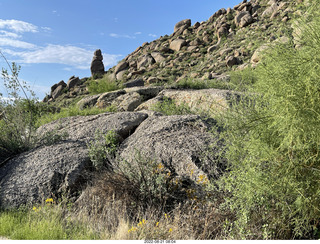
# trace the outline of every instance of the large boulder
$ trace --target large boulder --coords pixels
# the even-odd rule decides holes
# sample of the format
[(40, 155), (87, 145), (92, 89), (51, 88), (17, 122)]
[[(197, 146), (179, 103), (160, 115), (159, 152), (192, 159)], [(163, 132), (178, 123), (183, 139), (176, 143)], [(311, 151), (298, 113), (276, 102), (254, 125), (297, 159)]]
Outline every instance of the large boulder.
[(235, 21), (234, 19), (236, 26), (239, 26), (241, 28), (247, 26), (253, 22), (253, 18), (250, 12), (248, 11), (241, 11), (243, 12), (239, 12), (235, 17)]
[(122, 71), (127, 69), (129, 66), (129, 64), (127, 62), (123, 61), (121, 62), (116, 65), (114, 73), (116, 74)]
[(137, 111), (147, 109), (151, 109), (155, 102), (161, 101), (165, 97), (170, 99), (174, 101), (178, 106), (183, 104), (189, 107), (191, 110), (198, 111), (208, 112), (213, 114), (218, 113), (224, 112), (240, 95), (232, 91), (226, 90), (213, 89), (191, 90), (183, 90), (167, 89), (163, 89), (158, 95), (158, 96), (141, 104), (136, 110)]
[(47, 124), (40, 127), (37, 131), (38, 135), (41, 136), (51, 131), (54, 131), (59, 134), (68, 134), (67, 140), (83, 141), (87, 142), (94, 138), (96, 132), (98, 129), (101, 133), (105, 133), (109, 130), (113, 130), (117, 133), (124, 139), (145, 119), (146, 119), (147, 115), (142, 113), (118, 112), (120, 113), (105, 113), (96, 115), (88, 116), (76, 116), (65, 118), (60, 119)]
[(184, 19), (186, 20), (182, 20), (177, 23), (176, 24), (174, 27), (174, 32), (177, 32), (179, 30), (183, 32), (183, 30), (184, 30), (191, 26), (191, 19)]
[(91, 95), (86, 97), (85, 97), (78, 102), (77, 105), (80, 110), (81, 110), (92, 107), (96, 104), (97, 101), (100, 96), (101, 95)]
[(80, 77), (71, 76), (67, 83), (68, 90), (69, 89), (70, 89), (74, 87), (83, 83), (79, 78)]
[(104, 74), (105, 72), (105, 70), (103, 62), (103, 58), (102, 53), (100, 49), (98, 49), (94, 52), (94, 56), (92, 60), (90, 69), (91, 71), (92, 76), (100, 75), (100, 76)]
[(64, 192), (70, 191), (74, 191), (76, 185), (81, 183), (85, 176), (85, 170), (90, 166), (90, 162), (86, 145), (84, 142), (71, 141), (49, 146), (44, 146), (22, 154), (8, 161), (5, 166), (0, 168), (0, 206), (4, 208), (12, 208), (27, 204), (38, 203), (49, 197), (57, 197)]
[(113, 105), (117, 107), (118, 111), (134, 111), (142, 102), (143, 101), (142, 98), (139, 93), (135, 92), (130, 92), (132, 93), (127, 93), (123, 95), (116, 98), (112, 103)]
[(164, 61), (165, 61), (166, 57), (165, 59), (165, 55), (164, 57), (160, 52), (152, 52), (151, 55), (154, 59), (156, 63), (160, 63)]
[(187, 44), (187, 42), (183, 39), (176, 39), (172, 41), (171, 41), (170, 45), (170, 49), (174, 50), (175, 51), (180, 51), (182, 47), (186, 46)]
[[(223, 167), (223, 162), (218, 162), (215, 153), (218, 152), (209, 147), (218, 141), (208, 132), (211, 128), (211, 124), (201, 120), (199, 116), (195, 115), (190, 115), (160, 116), (154, 115), (145, 120), (137, 129), (134, 134), (129, 137), (121, 144), (118, 157), (120, 162), (124, 160), (128, 163), (133, 166), (137, 165), (137, 160), (152, 160), (167, 167), (174, 174), (180, 177), (187, 178), (195, 181), (199, 180), (199, 176), (213, 177), (218, 178)], [(209, 167), (211, 170), (209, 173)]]
[(105, 108), (111, 105), (114, 100), (118, 97), (125, 94), (126, 92), (123, 90), (116, 90), (118, 91), (113, 91), (104, 93), (99, 95), (99, 97), (96, 102), (95, 106), (97, 106), (99, 108)]
[(38, 136), (44, 136), (53, 131), (55, 136), (65, 134), (64, 139), (51, 145), (47, 145), (40, 146), (28, 152), (23, 153), (10, 160), (4, 165), (0, 166), (0, 207), (6, 208), (17, 207), (22, 205), (39, 203), (49, 197), (59, 198), (61, 194), (76, 193), (81, 191), (82, 184), (88, 179), (88, 175), (91, 165), (88, 152), (87, 143), (94, 139), (97, 131), (104, 134), (111, 130), (115, 131), (121, 141), (128, 137), (148, 116), (144, 113), (106, 113), (102, 114), (84, 117), (85, 116), (78, 116), (60, 119), (40, 127), (37, 132)]
[(155, 61), (153, 57), (149, 54), (145, 54), (147, 55), (142, 56), (137, 64), (137, 68), (138, 70), (142, 68), (147, 67), (152, 64), (156, 62)]

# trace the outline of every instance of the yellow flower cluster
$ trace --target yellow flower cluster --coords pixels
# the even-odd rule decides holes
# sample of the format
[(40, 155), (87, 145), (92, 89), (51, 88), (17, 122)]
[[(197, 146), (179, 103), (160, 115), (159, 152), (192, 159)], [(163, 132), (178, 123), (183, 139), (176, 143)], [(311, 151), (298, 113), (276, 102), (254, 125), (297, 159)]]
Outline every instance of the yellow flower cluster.
[(199, 175), (197, 182), (198, 184), (202, 184), (205, 185), (209, 183), (209, 181), (206, 175)]
[(138, 228), (143, 226), (146, 225), (147, 221), (144, 219), (138, 223), (137, 226), (138, 227), (132, 227), (129, 231), (128, 229), (128, 233), (133, 232), (138, 230)]
[(49, 202), (49, 204), (53, 204), (54, 202), (52, 198), (49, 198), (44, 201), (48, 204)]
[(33, 209), (34, 212), (38, 212), (42, 209), (40, 207), (38, 208), (34, 206)]

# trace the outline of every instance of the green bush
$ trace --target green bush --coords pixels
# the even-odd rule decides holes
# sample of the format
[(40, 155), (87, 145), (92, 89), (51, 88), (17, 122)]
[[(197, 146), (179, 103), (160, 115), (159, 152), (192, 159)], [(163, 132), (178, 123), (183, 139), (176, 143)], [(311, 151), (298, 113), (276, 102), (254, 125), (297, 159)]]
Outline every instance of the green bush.
[(285, 44), (280, 44), (268, 52), (261, 63), (254, 72), (256, 82), (249, 96), (244, 98), (242, 103), (233, 106), (229, 112), (219, 119), (226, 129), (224, 136), (226, 146), (229, 171), (219, 183), (228, 195), (225, 206), (233, 210), (236, 220), (226, 222), (229, 238), (244, 239), (316, 239), (320, 237), (320, 187), (319, 183), (320, 175), (320, 75), (319, 59), (320, 55), (320, 26), (319, 7), (313, 13), (313, 21), (301, 23), (302, 31), (299, 48), (292, 42)]
[(89, 153), (90, 159), (94, 166), (97, 170), (104, 168), (111, 168), (112, 161), (115, 157), (115, 154), (117, 150), (119, 143), (119, 137), (113, 130), (109, 131), (104, 135), (99, 131), (96, 131), (95, 138), (94, 140), (88, 143)]
[(109, 79), (107, 75), (105, 75), (102, 79), (96, 80), (89, 80), (87, 86), (90, 93), (91, 94), (98, 94), (111, 91), (117, 90), (122, 88), (122, 87), (117, 81), (113, 81)]
[[(35, 134), (35, 124), (37, 120), (47, 108), (39, 103), (35, 97), (33, 92), (28, 87), (25, 82), (20, 82), (18, 78), (20, 67), (13, 63), (10, 67), (11, 75), (6, 69), (2, 69), (2, 77), (7, 93), (8, 98), (4, 98), (0, 93), (0, 112), (1, 116), (0, 121), (0, 161), (34, 147), (36, 141)], [(5, 57), (1, 54), (4, 59)]]
[(166, 115), (179, 115), (190, 114), (194, 114), (189, 107), (185, 104), (177, 105), (175, 101), (167, 97), (164, 97), (162, 101), (155, 104), (151, 107), (151, 110), (156, 111), (162, 113)]

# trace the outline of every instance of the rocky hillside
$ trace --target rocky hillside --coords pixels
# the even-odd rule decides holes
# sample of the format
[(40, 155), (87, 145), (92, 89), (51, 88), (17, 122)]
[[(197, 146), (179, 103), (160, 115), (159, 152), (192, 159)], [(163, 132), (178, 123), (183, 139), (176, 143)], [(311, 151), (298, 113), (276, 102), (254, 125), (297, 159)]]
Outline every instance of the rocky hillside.
[[(36, 128), (35, 137), (40, 139), (32, 149), (11, 157), (0, 163), (0, 208), (18, 207), (22, 205), (43, 202), (47, 197), (57, 198), (66, 197), (80, 203), (84, 199), (99, 200), (98, 190), (92, 191), (98, 178), (103, 174), (120, 184), (108, 188), (103, 194), (111, 193), (109, 198), (129, 196), (126, 207), (134, 212), (138, 200), (142, 202), (148, 198), (152, 203), (165, 199), (164, 207), (170, 210), (189, 199), (194, 204), (203, 203), (212, 196), (212, 192), (206, 188), (210, 180), (214, 184), (226, 171), (227, 166), (219, 135), (222, 130), (217, 124), (214, 115), (222, 113), (233, 104), (238, 102), (243, 93), (238, 90), (228, 89), (232, 73), (256, 67), (263, 57), (261, 53), (274, 43), (294, 41), (296, 46), (298, 28), (295, 24), (295, 19), (303, 14), (302, 9), (310, 2), (305, 0), (245, 0), (232, 8), (218, 10), (206, 21), (194, 23), (189, 19), (183, 20), (174, 25), (173, 33), (159, 38), (150, 43), (145, 43), (109, 70), (105, 72), (101, 50), (97, 50), (94, 54), (91, 67), (92, 77), (88, 78), (71, 77), (68, 82), (61, 81), (51, 87), (51, 93), (44, 98), (43, 103), (54, 107), (56, 113), (68, 106), (74, 106), (80, 111), (98, 109), (110, 109), (91, 116), (65, 116)], [(89, 90), (91, 82), (98, 84), (115, 84), (112, 90), (95, 94)], [(162, 104), (173, 109), (183, 109), (172, 116), (162, 111), (153, 111)], [(198, 85), (199, 89), (182, 89), (176, 85), (185, 80)], [(163, 189), (159, 182), (163, 183), (167, 188), (165, 193), (157, 191)], [(150, 179), (152, 177), (152, 186), (146, 185)], [(217, 196), (212, 203), (220, 202)], [(128, 182), (138, 183), (131, 186)], [(131, 192), (138, 193), (134, 197)]]
[[(219, 87), (228, 87), (229, 75), (231, 71), (243, 70), (248, 67), (253, 67), (259, 62), (261, 50), (265, 49), (266, 45), (275, 42), (287, 42), (294, 32), (293, 20), (298, 16), (302, 15), (301, 9), (309, 1), (273, 0), (253, 0), (249, 1), (245, 0), (232, 8), (218, 10), (206, 21), (193, 23), (190, 19), (183, 20), (175, 24), (172, 34), (163, 36), (149, 43), (145, 43), (105, 73), (100, 49), (95, 54), (92, 62), (91, 71), (93, 76), (105, 74), (109, 80), (123, 83), (140, 80), (139, 85), (164, 85), (173, 84), (184, 79), (196, 79), (215, 82), (219, 83)], [(88, 94), (86, 82), (88, 78), (80, 79), (76, 77), (71, 77), (67, 84), (62, 82), (55, 84), (51, 89), (51, 93), (43, 101), (67, 100)]]
[[(199, 148), (203, 147), (202, 142), (188, 145), (186, 149), (174, 143), (177, 135), (173, 133), (186, 123), (205, 123), (200, 118), (190, 117), (165, 118), (163, 122), (156, 126), (158, 116), (149, 111), (153, 105), (167, 98), (172, 99), (179, 104), (187, 104), (192, 111), (221, 112), (230, 105), (231, 98), (238, 94), (232, 91), (215, 89), (193, 90), (168, 89), (168, 85), (185, 78), (199, 79), (204, 82), (210, 80), (228, 83), (230, 71), (255, 66), (260, 60), (259, 52), (266, 47), (265, 44), (279, 41), (286, 42), (293, 32), (292, 19), (302, 14), (298, 7), (306, 5), (303, 1), (258, 0), (244, 1), (232, 8), (218, 10), (206, 21), (191, 24), (191, 19), (182, 20), (175, 25), (173, 33), (159, 38), (150, 43), (145, 43), (111, 69), (105, 72), (103, 66), (103, 58), (99, 49), (95, 52), (91, 67), (92, 77), (107, 76), (109, 81), (119, 81), (125, 88), (96, 95), (88, 95), (87, 82), (89, 78), (71, 77), (67, 83), (61, 81), (51, 87), (51, 93), (43, 101), (53, 104), (69, 104), (65, 101), (77, 101), (77, 106), (81, 109), (94, 107), (103, 108), (113, 105), (119, 113), (114, 115), (106, 114), (90, 118), (66, 119), (44, 126), (45, 130), (59, 132), (63, 127), (69, 136), (65, 143), (40, 147), (2, 164), (0, 174), (2, 179), (0, 183), (1, 188), (0, 201), (2, 205), (18, 205), (41, 197), (40, 193), (59, 192), (72, 187), (88, 164), (89, 158), (86, 143), (95, 139), (95, 129), (105, 131), (115, 129), (121, 138), (121, 155), (133, 157), (135, 147), (146, 151), (148, 157), (157, 156), (161, 162), (170, 159), (174, 167), (181, 168), (182, 174), (187, 175), (178, 162), (183, 156), (200, 171)], [(169, 129), (172, 133), (158, 137), (150, 136), (154, 133), (160, 133), (162, 127)], [(192, 130), (182, 136), (181, 141), (188, 141), (192, 133), (199, 133), (191, 126)], [(21, 170), (25, 171), (33, 165), (38, 165), (31, 172), (20, 177)], [(99, 121), (103, 118), (110, 121), (110, 125), (102, 125)], [(166, 137), (166, 144), (156, 146), (158, 140), (162, 141), (162, 137)], [(121, 112), (132, 112), (134, 111), (143, 113), (121, 114)], [(43, 167), (39, 167), (38, 163), (46, 161)], [(27, 190), (31, 195), (18, 188), (24, 189), (28, 185)], [(41, 174), (46, 171), (46, 176)], [(168, 155), (162, 154), (167, 151)]]

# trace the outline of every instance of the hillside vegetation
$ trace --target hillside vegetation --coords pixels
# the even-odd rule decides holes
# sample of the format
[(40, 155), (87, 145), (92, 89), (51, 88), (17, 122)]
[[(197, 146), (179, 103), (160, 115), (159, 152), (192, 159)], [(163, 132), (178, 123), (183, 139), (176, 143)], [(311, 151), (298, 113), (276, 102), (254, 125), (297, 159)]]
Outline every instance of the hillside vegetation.
[[(18, 164), (23, 151), (34, 154), (53, 145), (52, 155), (66, 147), (76, 150), (82, 147), (91, 163), (82, 179), (75, 178), (83, 164), (75, 165), (66, 175), (52, 175), (53, 182), (67, 181), (70, 192), (57, 190), (58, 186), (50, 186), (56, 193), (52, 198), (46, 195), (42, 202), (36, 201), (17, 209), (4, 208), (0, 213), (0, 235), (15, 239), (229, 239), (265, 240), (276, 239), (320, 239), (320, 233), (320, 92), (320, 17), (319, 1), (243, 1), (232, 9), (218, 11), (208, 21), (191, 26), (185, 21), (173, 34), (143, 45), (102, 76), (78, 79), (76, 87), (58, 84), (43, 102), (39, 103), (29, 97), (21, 98), (18, 94), (21, 88), (18, 77), (19, 69), (15, 64), (12, 68), (14, 76), (2, 75), (16, 100), (0, 105), (4, 115), (0, 122), (0, 172), (11, 164)], [(203, 143), (188, 155), (191, 145), (199, 141)], [(245, 11), (248, 17), (238, 23), (236, 17)], [(175, 39), (184, 44), (175, 50), (172, 43)], [(11, 200), (0, 195), (0, 207)], [(141, 83), (145, 86), (129, 87), (130, 82)], [(60, 95), (54, 98), (55, 90), (61, 85)], [(150, 151), (160, 154), (162, 158), (152, 157)], [(87, 163), (79, 153), (77, 160)], [(73, 135), (62, 134), (64, 128)], [(92, 139), (92, 128), (97, 128)], [(77, 140), (77, 147), (70, 144)], [(47, 128), (56, 128), (51, 133)], [(90, 117), (69, 117), (78, 115)], [(73, 192), (74, 184), (78, 186)]]

